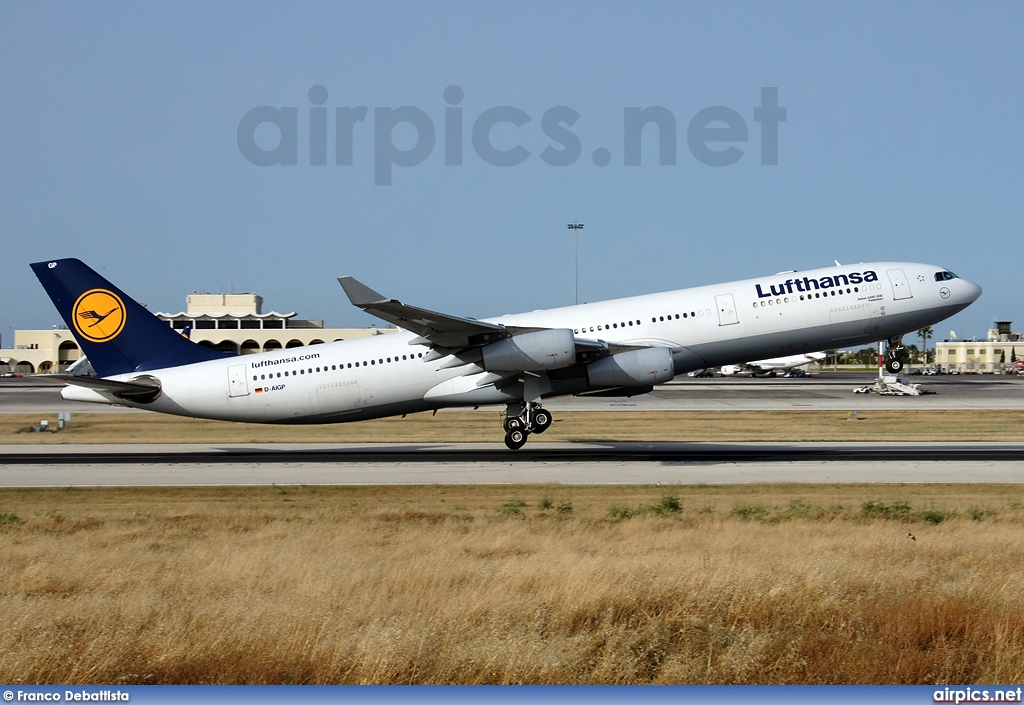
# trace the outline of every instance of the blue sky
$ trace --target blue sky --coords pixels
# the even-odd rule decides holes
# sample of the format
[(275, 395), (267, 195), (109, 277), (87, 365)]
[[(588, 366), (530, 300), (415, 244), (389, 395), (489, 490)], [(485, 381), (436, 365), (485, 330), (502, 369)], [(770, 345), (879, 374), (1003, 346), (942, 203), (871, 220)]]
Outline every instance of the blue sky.
[[(328, 325), (368, 325), (374, 320), (349, 306), (335, 278), (346, 273), (391, 296), (426, 307), (477, 317), (568, 304), (573, 298), (572, 222), (580, 222), (580, 299), (590, 301), (856, 261), (905, 260), (935, 263), (982, 284), (985, 295), (967, 311), (936, 327), (938, 335), (982, 336), (995, 318), (1024, 324), (1020, 287), (1024, 90), (1024, 4), (1005, 2), (954, 3), (674, 2), (74, 3), (0, 2), (0, 336), (11, 345), (14, 329), (46, 327), (61, 321), (27, 266), (31, 261), (79, 256), (152, 310), (179, 311), (189, 291), (257, 291), (271, 309), (324, 319)], [(375, 185), (376, 109), (418, 107), (435, 127), (436, 144), (419, 165), (393, 167), (391, 185)], [(297, 109), (297, 165), (255, 166), (238, 147), (239, 122), (257, 106)], [(749, 133), (740, 158), (730, 166), (707, 166), (691, 154), (686, 130), (697, 113), (713, 105), (735, 110)], [(624, 108), (666, 108), (677, 121), (676, 164), (659, 166), (656, 128), (644, 130), (641, 166), (624, 165)], [(486, 110), (511, 105), (531, 118), (525, 125), (497, 124), (489, 134), (495, 149), (524, 147), (530, 155), (518, 166), (492, 166), (473, 150), (472, 127)], [(569, 129), (581, 143), (581, 156), (568, 166), (550, 166), (540, 156), (545, 147), (564, 148), (541, 127), (543, 114), (564, 105), (581, 116)], [(762, 165), (761, 125), (754, 120), (763, 87), (776, 87), (787, 120), (778, 126), (778, 165)], [(315, 85), (327, 89), (327, 166), (310, 166), (310, 90)], [(461, 87), (463, 164), (446, 167), (445, 88)], [(353, 164), (335, 165), (334, 108), (367, 107), (353, 131)], [(421, 135), (408, 123), (382, 133), (397, 150), (412, 149)], [(260, 149), (273, 150), (277, 128), (265, 123), (251, 134)], [(597, 167), (591, 155), (607, 148), (611, 163)]]

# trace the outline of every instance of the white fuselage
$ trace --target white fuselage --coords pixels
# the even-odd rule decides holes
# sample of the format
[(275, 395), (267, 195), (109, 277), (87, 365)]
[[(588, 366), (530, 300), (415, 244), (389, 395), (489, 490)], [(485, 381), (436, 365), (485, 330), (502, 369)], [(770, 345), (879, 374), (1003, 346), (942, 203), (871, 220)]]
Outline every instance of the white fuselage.
[[(671, 348), (675, 375), (697, 369), (871, 343), (937, 323), (970, 305), (981, 294), (978, 285), (960, 278), (937, 281), (935, 276), (942, 268), (924, 264), (884, 262), (833, 267), (487, 319), (506, 326), (573, 329), (577, 338)], [(143, 373), (160, 380), (162, 392), (156, 400), (146, 404), (121, 401), (104, 392), (69, 385), (62, 394), (68, 399), (123, 405), (192, 417), (268, 423), (328, 423), (364, 419), (454, 406), (507, 403), (514, 400), (494, 383), (501, 377), (474, 365), (443, 368), (449, 357), (427, 361), (429, 347), (411, 343), (416, 336), (403, 332), (215, 360)], [(111, 378), (130, 382), (140, 372)]]

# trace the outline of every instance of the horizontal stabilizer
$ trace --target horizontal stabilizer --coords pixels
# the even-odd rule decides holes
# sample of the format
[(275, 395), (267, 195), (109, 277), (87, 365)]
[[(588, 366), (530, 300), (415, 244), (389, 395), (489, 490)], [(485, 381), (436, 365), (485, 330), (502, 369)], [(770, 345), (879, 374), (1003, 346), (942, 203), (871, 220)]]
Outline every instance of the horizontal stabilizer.
[(45, 375), (36, 375), (50, 379), (56, 379), (72, 385), (90, 388), (103, 392), (107, 392), (120, 399), (143, 403), (151, 402), (160, 394), (161, 388), (159, 380), (148, 376), (139, 377), (130, 382), (119, 381), (100, 378), (61, 374), (49, 374)]

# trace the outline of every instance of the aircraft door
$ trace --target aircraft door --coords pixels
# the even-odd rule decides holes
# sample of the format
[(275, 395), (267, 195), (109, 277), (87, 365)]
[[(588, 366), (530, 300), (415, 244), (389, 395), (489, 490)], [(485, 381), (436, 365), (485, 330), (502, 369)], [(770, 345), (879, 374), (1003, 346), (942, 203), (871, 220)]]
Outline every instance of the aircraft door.
[(234, 397), (247, 396), (249, 392), (245, 374), (245, 365), (240, 364), (228, 367), (229, 397)]
[(902, 269), (892, 269), (886, 271), (891, 283), (895, 300), (908, 299), (913, 297), (910, 288), (909, 283)]
[(718, 311), (720, 326), (738, 324), (738, 319), (733, 294), (726, 294), (716, 295), (716, 303)]

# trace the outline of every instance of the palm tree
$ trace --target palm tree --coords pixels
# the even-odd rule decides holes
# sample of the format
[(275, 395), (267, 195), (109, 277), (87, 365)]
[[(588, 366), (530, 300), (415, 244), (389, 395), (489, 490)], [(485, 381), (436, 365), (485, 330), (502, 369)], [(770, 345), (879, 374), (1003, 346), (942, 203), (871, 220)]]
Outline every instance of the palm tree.
[(928, 361), (927, 342), (929, 338), (933, 337), (933, 330), (931, 326), (925, 326), (917, 331), (917, 335), (922, 339), (922, 345), (924, 357), (924, 363), (926, 366)]

